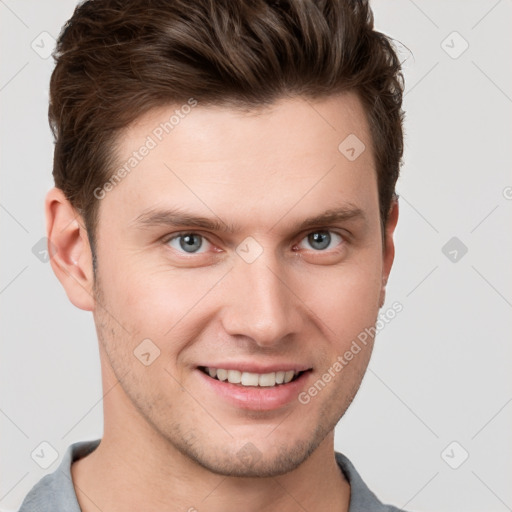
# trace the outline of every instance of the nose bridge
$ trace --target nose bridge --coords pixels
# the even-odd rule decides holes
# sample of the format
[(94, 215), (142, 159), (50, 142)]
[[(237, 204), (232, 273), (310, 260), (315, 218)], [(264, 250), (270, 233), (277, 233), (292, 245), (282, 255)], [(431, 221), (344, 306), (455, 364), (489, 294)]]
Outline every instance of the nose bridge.
[(229, 307), (224, 318), (224, 327), (232, 335), (243, 335), (252, 339), (261, 346), (275, 344), (287, 335), (298, 331), (301, 318), (296, 306), (294, 295), (287, 287), (282, 267), (269, 251), (265, 251), (254, 261), (249, 263), (241, 258), (237, 261), (231, 283), (230, 293), (232, 298), (229, 302)]

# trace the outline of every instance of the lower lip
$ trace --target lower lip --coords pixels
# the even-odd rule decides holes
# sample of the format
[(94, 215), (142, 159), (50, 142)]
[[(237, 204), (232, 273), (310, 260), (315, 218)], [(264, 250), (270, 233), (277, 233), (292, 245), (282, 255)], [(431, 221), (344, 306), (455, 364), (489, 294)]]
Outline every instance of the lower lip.
[(277, 409), (297, 400), (300, 392), (305, 386), (305, 382), (309, 377), (311, 370), (304, 372), (295, 380), (286, 384), (282, 384), (271, 387), (266, 387), (244, 386), (230, 383), (227, 381), (220, 381), (210, 377), (200, 370), (196, 370), (204, 383), (220, 397), (237, 408), (256, 411), (268, 411)]

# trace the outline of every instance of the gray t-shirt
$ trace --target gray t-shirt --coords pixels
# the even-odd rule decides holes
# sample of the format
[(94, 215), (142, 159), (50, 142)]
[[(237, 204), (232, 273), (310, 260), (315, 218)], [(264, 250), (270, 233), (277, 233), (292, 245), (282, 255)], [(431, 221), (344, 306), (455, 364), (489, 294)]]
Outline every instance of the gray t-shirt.
[[(32, 488), (23, 501), (19, 512), (81, 512), (72, 481), (70, 468), (73, 462), (91, 453), (100, 444), (99, 440), (78, 442), (69, 446), (58, 468), (52, 473), (45, 476)], [(395, 507), (382, 504), (368, 488), (349, 460), (343, 454), (335, 452), (336, 461), (350, 484), (351, 492), (349, 512), (405, 512)]]

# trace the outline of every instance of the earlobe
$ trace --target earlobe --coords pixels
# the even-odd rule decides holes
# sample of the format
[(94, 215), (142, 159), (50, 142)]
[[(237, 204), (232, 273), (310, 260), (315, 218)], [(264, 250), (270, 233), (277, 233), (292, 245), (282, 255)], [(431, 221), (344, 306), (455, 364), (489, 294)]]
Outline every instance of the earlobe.
[(385, 239), (383, 247), (382, 283), (379, 304), (380, 309), (384, 305), (386, 293), (386, 286), (394, 259), (395, 252), (394, 241), (394, 233), (398, 220), (399, 212), (398, 199), (397, 195), (392, 201), (389, 211), (385, 229)]
[(92, 257), (87, 234), (82, 218), (73, 207), (60, 189), (52, 188), (47, 194), (45, 202), (46, 228), (51, 267), (64, 288), (69, 299), (78, 308), (89, 311), (94, 310), (93, 282)]

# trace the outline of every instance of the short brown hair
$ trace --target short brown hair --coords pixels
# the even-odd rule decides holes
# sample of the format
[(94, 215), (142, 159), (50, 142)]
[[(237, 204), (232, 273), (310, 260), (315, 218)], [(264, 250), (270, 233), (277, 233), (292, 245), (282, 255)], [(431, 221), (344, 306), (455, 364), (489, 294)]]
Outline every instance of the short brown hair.
[(120, 131), (149, 110), (160, 106), (185, 102), (192, 97), (202, 104), (219, 104), (243, 109), (258, 108), (290, 95), (314, 99), (349, 91), (357, 93), (367, 113), (377, 171), (381, 223), (385, 223), (394, 193), (403, 151), (402, 108), (403, 80), (400, 63), (390, 38), (374, 29), (372, 12), (366, 0), (90, 0), (79, 4), (61, 32), (53, 55), (56, 63), (50, 82), (49, 122), (55, 139), (53, 176), (56, 184), (83, 217), (94, 256), (99, 203), (93, 191), (108, 181), (116, 166), (115, 150)]

